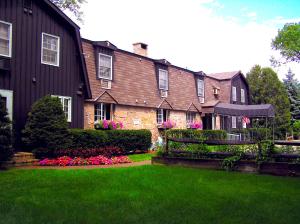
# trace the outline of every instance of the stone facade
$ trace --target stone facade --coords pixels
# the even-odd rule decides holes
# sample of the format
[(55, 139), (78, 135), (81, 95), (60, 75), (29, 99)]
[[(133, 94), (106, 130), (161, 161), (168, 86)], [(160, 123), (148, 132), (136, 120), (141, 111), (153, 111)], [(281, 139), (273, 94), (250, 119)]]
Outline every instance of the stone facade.
[[(156, 142), (160, 134), (157, 123), (156, 118), (156, 109), (154, 108), (139, 107), (122, 105), (115, 105), (115, 109), (112, 113), (113, 117), (113, 121), (122, 122), (124, 126), (124, 129), (147, 129), (151, 131), (152, 135), (152, 142)], [(183, 129), (187, 128), (186, 117), (186, 111), (170, 111), (169, 119), (176, 123), (176, 128)], [(84, 122), (85, 120), (84, 127), (86, 129), (94, 129), (94, 104), (89, 102), (85, 103), (85, 117)], [(196, 121), (201, 122), (200, 114), (196, 114)]]

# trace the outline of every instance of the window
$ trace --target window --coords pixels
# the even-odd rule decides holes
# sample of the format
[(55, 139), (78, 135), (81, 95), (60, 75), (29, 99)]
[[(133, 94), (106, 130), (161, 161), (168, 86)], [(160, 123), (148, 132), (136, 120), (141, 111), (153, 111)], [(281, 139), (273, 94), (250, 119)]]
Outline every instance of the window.
[(41, 62), (44, 64), (56, 66), (59, 66), (59, 61), (60, 43), (60, 39), (59, 37), (44, 33), (42, 33), (42, 55)]
[(236, 87), (233, 86), (232, 89), (232, 101), (235, 102), (237, 101), (236, 92)]
[(0, 89), (0, 94), (1, 98), (0, 101), (2, 101), (6, 107), (8, 114), (9, 119), (12, 121), (13, 117), (13, 91), (8, 90), (4, 90)]
[(236, 116), (232, 116), (232, 128), (236, 128), (236, 127), (237, 123), (236, 125), (237, 121)]
[(241, 89), (241, 102), (244, 103), (245, 103), (245, 90), (243, 89)]
[(99, 53), (99, 66), (98, 77), (104, 79), (112, 80), (112, 56)]
[(194, 112), (187, 112), (186, 114), (186, 118), (187, 124), (190, 124), (194, 123), (194, 122), (196, 118), (196, 113)]
[(32, 0), (23, 0), (23, 7), (28, 10), (32, 10)]
[(157, 124), (161, 124), (166, 121), (168, 120), (169, 116), (169, 111), (164, 109), (158, 109), (157, 112)]
[(204, 97), (204, 81), (202, 79), (198, 79), (197, 82), (197, 86), (198, 90), (197, 88), (198, 94), (199, 97)]
[(95, 104), (95, 115), (94, 119), (95, 121), (100, 120), (111, 120), (111, 104), (99, 103), (101, 104)]
[(1, 21), (0, 22), (0, 55), (2, 56), (11, 57), (12, 39), (12, 25), (13, 24)]
[(159, 70), (159, 89), (164, 90), (168, 90), (168, 71), (160, 69)]
[(64, 113), (66, 118), (68, 122), (71, 122), (71, 118), (72, 112), (71, 114), (72, 108), (72, 99), (71, 97), (61, 96), (54, 96), (52, 97), (56, 97), (60, 99)]

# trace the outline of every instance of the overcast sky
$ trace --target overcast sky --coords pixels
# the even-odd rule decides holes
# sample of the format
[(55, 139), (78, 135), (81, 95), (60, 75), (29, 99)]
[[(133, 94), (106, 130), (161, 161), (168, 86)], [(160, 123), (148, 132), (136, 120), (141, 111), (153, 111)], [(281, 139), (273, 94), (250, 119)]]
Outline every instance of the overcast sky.
[[(278, 30), (287, 22), (300, 22), (300, 0), (292, 0), (279, 1), (263, 0), (236, 1), (232, 0), (89, 0), (83, 7), (84, 16), (84, 24), (81, 24), (81, 33), (83, 37), (93, 40), (108, 40), (121, 49), (132, 51), (132, 42), (143, 42), (148, 44), (148, 56), (158, 59), (165, 58), (173, 64), (193, 70), (208, 73), (240, 70), (246, 74), (254, 64), (265, 66), (270, 66), (269, 58), (278, 54), (271, 49), (271, 41), (275, 36)], [(287, 65), (276, 70), (282, 78), (290, 66), (300, 81), (300, 63)]]

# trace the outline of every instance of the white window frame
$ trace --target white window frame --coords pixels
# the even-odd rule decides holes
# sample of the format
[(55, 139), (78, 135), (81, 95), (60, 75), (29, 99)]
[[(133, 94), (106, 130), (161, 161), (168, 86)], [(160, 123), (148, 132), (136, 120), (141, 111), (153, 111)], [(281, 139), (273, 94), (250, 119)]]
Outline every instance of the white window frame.
[(241, 89), (241, 103), (245, 103), (245, 90), (243, 89)]
[[(99, 53), (98, 58), (98, 78), (102, 79), (111, 80), (112, 80), (113, 66), (113, 61), (112, 63), (113, 59), (112, 61), (113, 57), (111, 55), (103, 54), (104, 53)], [(110, 70), (111, 68), (110, 72), (110, 76), (109, 78), (105, 77), (101, 77), (100, 68), (100, 57), (101, 55), (107, 57), (111, 58), (110, 59)]]
[(237, 101), (237, 88), (234, 86), (232, 86), (232, 101), (235, 102)]
[[(161, 108), (157, 109), (157, 124), (160, 125), (165, 121), (163, 120), (168, 120), (169, 116), (169, 110), (163, 109), (159, 109)], [(166, 111), (166, 117), (164, 117), (164, 111)], [(159, 117), (161, 117), (161, 122), (159, 121)]]
[(196, 118), (196, 112), (188, 111), (186, 114), (186, 121), (187, 125), (189, 125), (195, 122)]
[[(54, 66), (59, 67), (60, 63), (60, 38), (61, 37), (50, 34), (42, 32), (41, 49), (41, 62), (42, 64)], [(56, 64), (45, 61), (43, 61), (43, 49), (44, 51), (43, 45), (44, 39), (44, 35), (58, 39), (57, 40), (57, 62)]]
[(8, 57), (11, 58), (12, 54), (12, 23), (7, 22), (0, 20), (0, 24), (1, 23), (8, 25), (9, 25), (9, 36), (10, 34), (9, 43), (9, 53), (8, 55), (2, 54), (0, 54), (0, 56)]
[[(197, 81), (197, 89), (198, 95), (199, 97), (203, 97), (204, 99), (204, 80), (198, 78)], [(200, 86), (200, 84), (201, 82), (202, 84), (201, 85), (203, 86)], [(201, 87), (203, 88), (200, 88)]]
[[(166, 90), (167, 91), (168, 90), (169, 80), (168, 82), (169, 77), (168, 70), (162, 69), (157, 70), (159, 71), (159, 89), (162, 90)], [(162, 71), (165, 75), (166, 73), (166, 84), (165, 88), (162, 88), (161, 85), (161, 73)]]
[(63, 103), (66, 98), (68, 101), (68, 117), (66, 117), (67, 121), (68, 122), (72, 122), (72, 97), (67, 96), (53, 95), (52, 96), (52, 97), (56, 97), (59, 98), (62, 104), (63, 109), (64, 109), (64, 105)]
[(231, 118), (232, 122), (232, 128), (235, 129), (237, 128), (237, 117), (236, 116), (232, 116)]
[[(110, 120), (113, 120), (112, 108), (112, 104), (106, 103), (99, 103), (96, 105), (100, 105), (100, 115), (96, 115), (95, 113), (94, 117), (94, 121), (101, 120), (107, 120), (106, 115), (106, 108), (105, 104), (110, 107)], [(100, 119), (95, 119), (96, 116), (100, 116)]]

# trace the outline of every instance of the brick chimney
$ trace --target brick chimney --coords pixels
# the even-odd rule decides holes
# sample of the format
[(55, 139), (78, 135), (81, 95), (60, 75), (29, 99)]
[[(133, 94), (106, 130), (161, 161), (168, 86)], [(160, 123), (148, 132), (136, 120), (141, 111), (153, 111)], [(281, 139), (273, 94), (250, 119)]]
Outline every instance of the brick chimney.
[(147, 57), (148, 55), (147, 51), (148, 47), (148, 45), (144, 43), (138, 42), (139, 43), (134, 43), (133, 46), (133, 50), (135, 54), (139, 54), (139, 55)]

